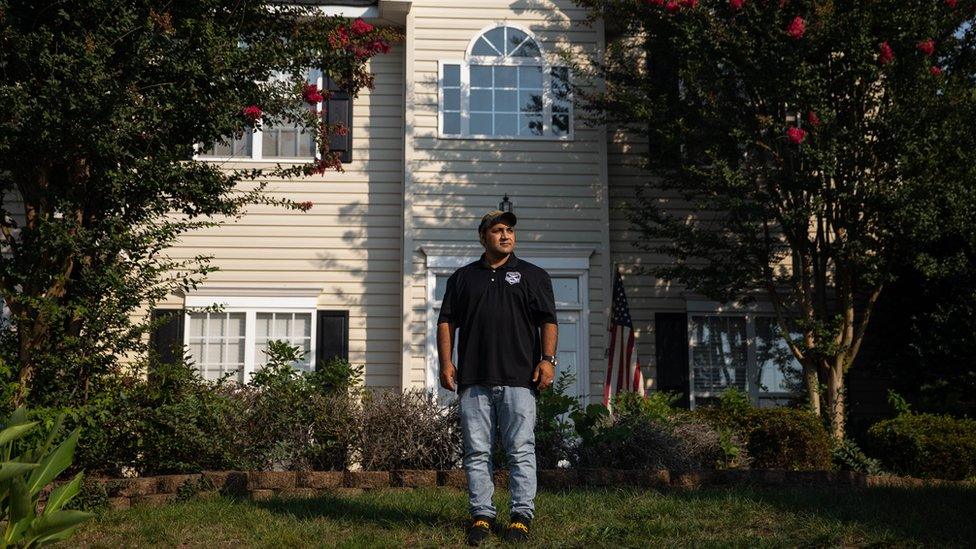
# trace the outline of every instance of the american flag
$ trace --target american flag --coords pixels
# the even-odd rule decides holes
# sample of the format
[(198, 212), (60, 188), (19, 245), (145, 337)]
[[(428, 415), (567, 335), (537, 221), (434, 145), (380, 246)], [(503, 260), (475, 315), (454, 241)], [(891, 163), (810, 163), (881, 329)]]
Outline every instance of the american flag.
[(603, 403), (609, 410), (613, 395), (623, 391), (629, 391), (644, 395), (644, 382), (636, 350), (635, 339), (632, 320), (621, 276), (618, 270), (615, 278), (613, 290), (613, 308), (611, 321), (609, 329), (610, 337), (609, 355)]

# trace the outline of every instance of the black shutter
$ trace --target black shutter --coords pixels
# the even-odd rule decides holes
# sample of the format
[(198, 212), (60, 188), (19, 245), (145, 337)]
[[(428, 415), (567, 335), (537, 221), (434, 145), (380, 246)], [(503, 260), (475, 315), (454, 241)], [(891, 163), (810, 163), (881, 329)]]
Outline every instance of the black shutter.
[(154, 327), (150, 336), (150, 347), (157, 352), (162, 362), (167, 363), (177, 363), (183, 358), (183, 340), (185, 311), (181, 309), (154, 309), (150, 315), (153, 322), (160, 321)]
[(330, 135), (329, 150), (341, 153), (340, 158), (343, 163), (348, 163), (352, 161), (352, 147), (353, 139), (352, 116), (353, 112), (352, 97), (345, 91), (340, 88), (332, 78), (325, 76), (324, 81), (325, 88), (330, 92), (328, 99), (325, 103), (327, 124), (341, 123), (348, 132), (344, 135)]
[(655, 313), (655, 322), (656, 370), (658, 381), (658, 389), (662, 391), (680, 393), (679, 405), (685, 408), (690, 406), (688, 330), (688, 322), (686, 313)]
[(317, 311), (316, 353), (316, 366), (337, 357), (348, 361), (349, 320), (348, 311)]

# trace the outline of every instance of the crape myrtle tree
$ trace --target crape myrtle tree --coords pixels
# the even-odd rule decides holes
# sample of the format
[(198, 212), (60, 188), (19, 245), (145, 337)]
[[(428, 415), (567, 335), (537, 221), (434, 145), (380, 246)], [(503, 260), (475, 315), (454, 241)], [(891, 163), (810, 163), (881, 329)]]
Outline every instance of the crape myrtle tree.
[[(351, 94), (373, 83), (364, 63), (373, 55), (387, 52), (395, 33), (357, 20), (321, 16), (311, 7), (264, 1), (177, 0), (163, 3), (139, 0), (81, 0), (72, 2), (0, 0), (0, 233), (0, 286), (9, 324), (2, 337), (5, 397), (17, 402), (83, 401), (93, 380), (118, 368), (118, 356), (143, 350), (147, 323), (134, 314), (172, 291), (191, 288), (210, 270), (206, 256), (184, 261), (168, 259), (164, 249), (184, 233), (242, 215), (249, 204), (267, 204), (307, 211), (311, 206), (264, 193), (267, 178), (297, 177), (342, 168), (336, 152), (328, 151), (329, 136), (347, 129), (327, 122), (319, 105), (329, 92), (306, 83), (309, 70), (321, 70)], [(261, 124), (296, 124), (314, 135), (319, 148), (314, 162), (236, 171), (193, 159), (198, 150), (254, 130)]]
[(857, 356), (873, 307), (899, 259), (915, 253), (914, 238), (939, 230), (939, 216), (954, 199), (953, 185), (972, 186), (976, 150), (973, 146), (973, 123), (976, 119), (973, 0), (579, 0), (623, 38), (610, 44), (598, 71), (607, 84), (604, 92), (587, 95), (584, 102), (607, 122), (649, 136), (646, 167), (652, 174), (628, 212), (639, 235), (637, 245), (669, 259), (651, 273), (723, 302), (764, 298), (774, 305), (780, 333), (801, 365), (810, 407), (827, 421), (835, 439), (844, 437), (844, 375)]

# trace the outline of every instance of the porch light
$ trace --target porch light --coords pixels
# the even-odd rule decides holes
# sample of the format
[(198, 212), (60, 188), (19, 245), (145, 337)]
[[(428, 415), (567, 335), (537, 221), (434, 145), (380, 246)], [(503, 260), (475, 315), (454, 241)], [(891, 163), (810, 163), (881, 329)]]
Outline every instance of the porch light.
[(503, 200), (499, 204), (499, 210), (503, 212), (512, 212), (512, 207), (513, 207), (512, 203), (509, 199), (507, 193), (503, 196)]

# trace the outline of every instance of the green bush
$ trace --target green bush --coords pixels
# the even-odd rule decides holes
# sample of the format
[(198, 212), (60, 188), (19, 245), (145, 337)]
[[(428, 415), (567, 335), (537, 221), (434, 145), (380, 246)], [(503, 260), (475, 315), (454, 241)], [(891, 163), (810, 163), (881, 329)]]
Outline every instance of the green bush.
[(726, 430), (736, 434), (744, 440), (754, 468), (800, 470), (827, 470), (832, 468), (831, 440), (819, 419), (809, 411), (791, 408), (753, 408), (735, 394), (730, 392), (729, 396), (723, 395), (720, 406), (712, 408), (700, 408), (692, 414), (720, 430)]
[[(537, 407), (535, 433), (535, 446), (537, 466), (541, 469), (557, 468), (562, 461), (571, 463), (575, 458), (576, 437), (568, 415), (578, 407), (578, 400), (566, 394), (576, 379), (567, 372), (562, 372), (554, 382), (551, 388), (540, 392), (537, 401)], [(501, 466), (508, 459), (497, 450), (493, 460), (496, 466)]]
[(947, 415), (918, 414), (905, 411), (893, 419), (883, 420), (871, 426), (868, 432), (869, 447), (880, 460), (885, 468), (895, 473), (914, 476), (953, 479), (964, 479), (976, 476), (976, 420), (955, 418)]
[(853, 440), (845, 439), (833, 448), (832, 454), (833, 464), (839, 470), (860, 472), (870, 474), (883, 474), (883, 469), (879, 460), (869, 457)]

